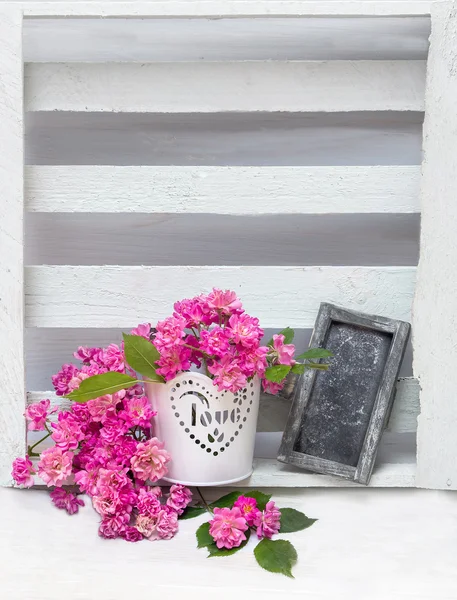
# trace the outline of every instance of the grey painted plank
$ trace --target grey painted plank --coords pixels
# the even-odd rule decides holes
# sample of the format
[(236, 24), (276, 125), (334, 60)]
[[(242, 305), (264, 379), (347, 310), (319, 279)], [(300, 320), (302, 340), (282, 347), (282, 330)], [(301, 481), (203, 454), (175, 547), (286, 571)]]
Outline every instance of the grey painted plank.
[[(74, 361), (73, 353), (79, 345), (100, 346), (105, 346), (111, 343), (119, 343), (122, 339), (122, 329), (103, 329), (87, 328), (83, 329), (59, 328), (27, 328), (25, 338), (26, 362), (26, 386), (28, 390), (46, 390), (51, 388), (51, 376), (59, 370), (62, 364)], [(267, 397), (271, 407), (276, 409), (278, 422), (285, 424), (292, 401), (277, 397)], [(312, 329), (296, 329), (294, 342), (298, 351), (302, 352), (308, 348)], [(412, 350), (409, 344), (400, 375), (402, 377), (410, 377), (412, 373)], [(269, 424), (268, 417), (264, 422), (264, 431), (278, 430)], [(276, 331), (270, 330), (265, 330), (265, 341), (269, 340)]]
[(274, 165), (278, 166), (323, 165), (420, 165), (423, 112), (399, 113), (395, 112), (333, 113), (259, 113), (254, 115), (242, 113), (192, 114), (134, 114), (45, 112), (26, 114), (26, 164), (121, 165)]
[(75, 61), (171, 61), (257, 60), (408, 59), (423, 59), (427, 55), (430, 17), (304, 17), (300, 18), (176, 19), (46, 19), (26, 19), (24, 27), (24, 53), (26, 62)]
[(264, 215), (251, 217), (210, 215), (165, 215), (30, 213), (26, 215), (26, 239), (25, 256), (26, 264), (93, 265), (266, 265), (315, 265), (414, 266), (418, 263), (420, 218), (418, 214), (330, 215)]

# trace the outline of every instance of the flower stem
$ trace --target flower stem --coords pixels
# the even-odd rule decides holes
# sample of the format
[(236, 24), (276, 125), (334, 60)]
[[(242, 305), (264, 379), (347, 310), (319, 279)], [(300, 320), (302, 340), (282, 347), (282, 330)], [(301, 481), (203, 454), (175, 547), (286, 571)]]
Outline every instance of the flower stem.
[(213, 512), (205, 499), (199, 487), (196, 487), (197, 492), (199, 495), (207, 511), (212, 515), (213, 515)]
[(53, 433), (49, 431), (47, 434), (33, 445), (28, 447), (28, 455), (31, 456), (34, 454), (33, 451), (34, 448), (46, 439)]

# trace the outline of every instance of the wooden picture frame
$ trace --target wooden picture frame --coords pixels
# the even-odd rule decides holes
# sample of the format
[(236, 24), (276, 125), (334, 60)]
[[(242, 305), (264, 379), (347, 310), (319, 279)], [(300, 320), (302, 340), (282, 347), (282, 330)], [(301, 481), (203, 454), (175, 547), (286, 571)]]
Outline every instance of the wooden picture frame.
[[(293, 402), (279, 452), (278, 460), (315, 472), (343, 477), (365, 485), (369, 483), (379, 443), (391, 412), (397, 379), (409, 337), (410, 325), (405, 322), (344, 309), (328, 303), (321, 303), (311, 342), (311, 347), (325, 347), (338, 353), (337, 347), (348, 354), (337, 358), (342, 369), (340, 377), (336, 371), (330, 379), (325, 371), (309, 370), (304, 373), (297, 385)], [(353, 345), (354, 336), (359, 336), (360, 349)], [(360, 356), (365, 363), (359, 364)], [(335, 460), (338, 455), (345, 459)], [(350, 385), (356, 386), (353, 393)], [(360, 376), (356, 369), (361, 369)]]

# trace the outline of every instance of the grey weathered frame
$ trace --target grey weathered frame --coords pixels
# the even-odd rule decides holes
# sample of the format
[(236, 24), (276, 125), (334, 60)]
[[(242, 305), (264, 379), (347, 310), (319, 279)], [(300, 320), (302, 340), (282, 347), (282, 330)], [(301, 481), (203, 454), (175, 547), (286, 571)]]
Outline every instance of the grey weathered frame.
[(341, 308), (328, 303), (321, 303), (310, 344), (313, 347), (323, 347), (327, 333), (333, 321), (364, 327), (378, 331), (393, 334), (392, 342), (384, 368), (382, 380), (379, 386), (357, 467), (350, 466), (340, 463), (297, 452), (293, 449), (299, 432), (302, 418), (312, 394), (317, 371), (308, 369), (300, 378), (296, 387), (293, 401), (277, 458), (282, 462), (294, 465), (310, 471), (346, 478), (365, 485), (369, 483), (382, 433), (389, 419), (393, 403), (396, 383), (410, 333), (410, 324), (405, 322), (379, 316), (369, 315)]

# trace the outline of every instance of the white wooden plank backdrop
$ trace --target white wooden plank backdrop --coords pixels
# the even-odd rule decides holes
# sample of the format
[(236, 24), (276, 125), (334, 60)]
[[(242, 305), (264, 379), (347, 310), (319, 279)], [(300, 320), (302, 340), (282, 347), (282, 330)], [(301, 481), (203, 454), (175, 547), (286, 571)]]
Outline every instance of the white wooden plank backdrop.
[(58, 3), (52, 0), (20, 1), (16, 3), (23, 8), (25, 17), (50, 16), (85, 16), (128, 17), (139, 16), (143, 17), (154, 16), (228, 17), (249, 16), (289, 16), (312, 15), (318, 16), (333, 15), (363, 16), (368, 15), (384, 16), (399, 15), (429, 15), (432, 2), (428, 0), (350, 0), (346, 1), (324, 0), (210, 0), (159, 0), (130, 2), (126, 1), (96, 0)]
[(419, 213), (419, 194), (420, 166), (270, 167), (206, 167), (202, 166), (180, 167), (167, 166), (159, 167), (67, 166), (28, 166), (26, 170), (26, 209), (31, 212), (152, 213), (213, 213), (230, 215), (360, 213)]
[(415, 267), (192, 267), (169, 266), (165, 267), (110, 267), (37, 266), (26, 268), (26, 326), (34, 327), (130, 327), (132, 323), (157, 320), (166, 317), (176, 299), (182, 296), (183, 289), (189, 298), (214, 287), (236, 290), (243, 299), (246, 312), (257, 315), (264, 327), (282, 328), (286, 325), (301, 328), (312, 327), (319, 304), (323, 300), (372, 314), (389, 315), (393, 318), (409, 320), (415, 281)]
[(24, 345), (24, 311), (23, 260), (23, 133), (22, 48), (22, 18), (19, 12), (3, 10), (0, 5), (0, 197), (2, 205), (0, 227), (0, 383), (1, 390), (0, 403), (0, 486), (11, 482), (11, 464), (14, 457), (25, 454), (25, 426), (23, 415), (25, 404)]
[[(324, 299), (365, 311), (409, 320), (416, 273), (415, 255), (395, 243), (407, 241), (396, 226), (401, 222), (417, 225), (417, 190), (424, 89), (424, 63), (427, 47), (429, 2), (348, 1), (343, 3), (288, 0), (157, 2), (15, 3), (30, 17), (77, 15), (86, 22), (66, 20), (60, 33), (56, 19), (26, 22), (24, 41), (28, 65), (25, 86), (27, 114), (26, 191), (27, 232), (34, 228), (26, 254), (32, 266), (26, 268), (26, 325), (44, 332), (48, 328), (129, 328), (134, 322), (163, 318), (182, 289), (192, 295), (215, 285), (234, 288), (243, 296), (247, 310), (259, 315), (265, 327), (312, 327), (318, 303)], [(189, 235), (173, 250), (164, 237), (156, 236), (163, 255), (151, 244), (147, 254), (141, 240), (121, 258), (114, 254), (109, 260), (94, 241), (84, 247), (65, 243), (57, 260), (55, 249), (65, 238), (104, 235), (96, 221), (103, 218), (106, 232), (119, 218), (125, 220), (124, 248), (141, 219), (145, 242), (156, 226), (167, 222), (170, 239), (197, 218), (206, 227), (237, 229), (236, 221), (250, 216), (257, 225), (238, 229), (239, 246), (230, 260), (223, 246), (219, 253), (209, 252), (215, 240), (207, 237), (199, 247)], [(418, 381), (403, 379), (372, 483), (381, 486), (412, 486), (415, 481), (414, 433), (416, 428)], [(263, 397), (261, 427), (271, 433), (259, 434), (257, 471), (249, 485), (340, 485), (332, 478), (305, 474), (271, 462), (287, 402)], [(314, 229), (326, 238), (331, 227), (357, 244), (363, 234), (351, 233), (344, 219), (352, 219), (372, 242), (373, 259), (364, 251), (361, 265), (345, 250), (339, 252), (341, 264), (329, 252), (319, 261), (302, 241), (290, 255), (285, 244), (288, 229), (284, 218), (294, 219), (302, 235), (309, 237)], [(141, 21), (142, 33), (129, 57), (124, 50), (106, 64), (91, 15), (122, 17), (100, 25), (109, 47), (123, 25), (127, 36), (135, 29), (123, 17), (145, 16), (153, 19)], [(255, 228), (270, 238), (267, 218), (277, 218), (279, 234), (273, 262), (254, 254), (248, 243), (261, 247)], [(65, 56), (44, 56), (64, 32), (71, 33)], [(388, 245), (395, 264), (376, 248), (376, 235)], [(405, 45), (397, 43), (402, 27), (411, 37)], [(242, 190), (235, 203), (229, 192), (236, 186)], [(46, 30), (50, 35), (41, 49), (37, 41)], [(161, 35), (150, 35), (159, 25), (154, 16), (160, 16)], [(180, 259), (183, 253), (198, 266), (189, 266)], [(322, 56), (312, 55), (313, 48), (327, 48)], [(81, 27), (90, 23), (85, 42)], [(214, 266), (206, 266), (204, 256), (209, 255)], [(340, 27), (343, 15), (351, 28)], [(321, 43), (311, 43), (310, 30)], [(239, 28), (234, 27), (234, 17), (241, 18)], [(96, 55), (83, 54), (90, 46)], [(191, 41), (198, 30), (199, 44)], [(114, 235), (103, 238), (110, 246)], [(186, 44), (194, 54), (185, 55)]]
[(457, 438), (455, 434), (457, 419), (457, 406), (455, 394), (457, 379), (455, 366), (457, 357), (456, 275), (457, 247), (456, 229), (457, 217), (457, 205), (455, 201), (457, 158), (457, 69), (457, 3), (446, 3), (433, 7), (434, 13), (426, 97), (427, 115), (424, 127), (424, 152), (422, 194), (422, 251), (419, 266), (420, 275), (414, 306), (415, 371), (420, 378), (422, 407), (418, 431), (418, 485), (424, 487), (457, 489)]
[(25, 106), (28, 111), (136, 112), (193, 113), (284, 111), (296, 112), (391, 111), (423, 111), (425, 87), (425, 61), (388, 61), (260, 62), (256, 61), (203, 63), (162, 63), (134, 64), (130, 63), (40, 64), (28, 65), (25, 74)]

